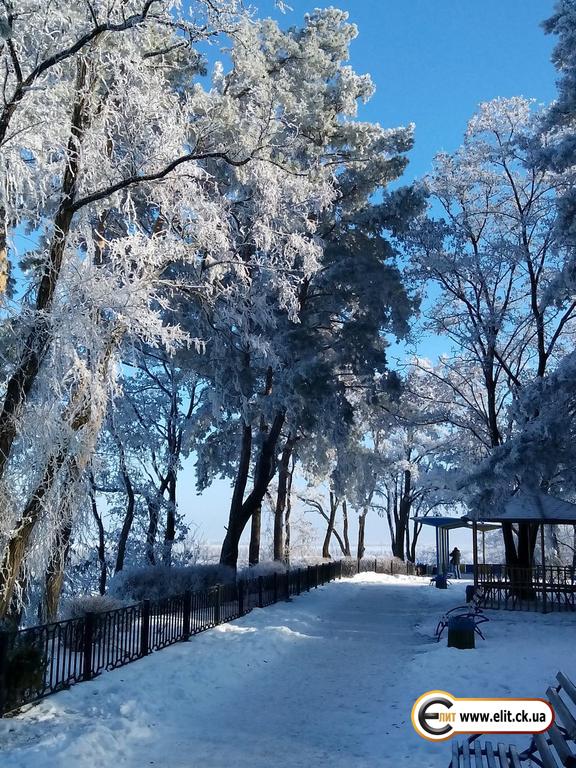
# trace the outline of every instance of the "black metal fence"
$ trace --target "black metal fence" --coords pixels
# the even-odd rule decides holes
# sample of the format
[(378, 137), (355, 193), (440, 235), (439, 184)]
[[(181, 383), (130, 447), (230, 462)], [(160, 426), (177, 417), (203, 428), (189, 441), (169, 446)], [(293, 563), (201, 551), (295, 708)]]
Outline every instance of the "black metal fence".
[(362, 560), (348, 559), (341, 561), (343, 570), (342, 575), (348, 577), (361, 572), (374, 572), (379, 574), (396, 575), (418, 575), (415, 563), (404, 562), (394, 558), (388, 558), (380, 557), (378, 558), (363, 558)]
[(232, 584), (219, 585), (203, 591), (191, 592), (153, 602), (146, 600), (134, 605), (100, 613), (88, 613), (85, 617), (42, 625), (13, 632), (0, 632), (0, 715), (69, 687), (78, 682), (90, 680), (103, 671), (115, 669), (198, 633), (246, 614), (256, 607), (262, 608), (343, 577), (369, 571), (389, 574), (414, 573), (414, 565), (383, 558), (336, 561), (240, 580)]
[(484, 587), (483, 607), (497, 609), (550, 612), (557, 611), (576, 611), (576, 569), (569, 566), (534, 566), (530, 568), (517, 568), (504, 565), (482, 564), (477, 567), (477, 583)]

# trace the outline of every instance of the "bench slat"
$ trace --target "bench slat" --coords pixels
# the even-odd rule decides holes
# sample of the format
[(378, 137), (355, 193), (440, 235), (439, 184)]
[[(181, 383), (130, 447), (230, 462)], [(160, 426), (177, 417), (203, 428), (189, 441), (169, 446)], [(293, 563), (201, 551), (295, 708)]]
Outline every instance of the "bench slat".
[(471, 764), (469, 743), (467, 740), (462, 743), (462, 768), (472, 768)]
[(558, 763), (552, 753), (544, 735), (544, 734), (534, 734), (534, 741), (536, 745), (544, 768), (562, 768)]
[(550, 739), (563, 764), (565, 764), (568, 758), (573, 755), (568, 745), (566, 740), (556, 724), (553, 724), (547, 733)]
[(459, 751), (459, 744), (456, 742), (452, 742), (452, 760), (450, 768), (460, 768)]
[(559, 671), (556, 677), (562, 688), (566, 693), (574, 704), (576, 705), (576, 687), (572, 681), (565, 675)]
[(510, 762), (512, 768), (521, 768), (521, 763), (516, 746), (511, 744), (509, 748)]
[(497, 747), (500, 764), (502, 768), (506, 768), (509, 764), (507, 755), (506, 746), (502, 743), (498, 743)]
[(481, 743), (478, 738), (473, 744), (474, 762), (475, 768), (484, 768), (483, 764), (482, 753), (482, 747)]
[(546, 694), (556, 714), (565, 728), (570, 739), (576, 739), (576, 720), (557, 692), (553, 688), (549, 687), (546, 692)]
[(485, 747), (486, 758), (488, 766), (488, 768), (497, 768), (497, 766), (494, 755), (494, 751), (493, 746), (491, 742), (486, 742)]

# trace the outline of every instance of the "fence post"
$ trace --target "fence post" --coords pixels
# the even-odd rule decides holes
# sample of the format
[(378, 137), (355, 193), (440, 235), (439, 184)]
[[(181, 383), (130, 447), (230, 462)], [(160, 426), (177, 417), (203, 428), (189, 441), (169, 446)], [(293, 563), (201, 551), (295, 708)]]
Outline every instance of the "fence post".
[(274, 571), (273, 576), (273, 602), (276, 603), (278, 602), (278, 575), (276, 571)]
[(301, 570), (302, 569), (298, 568), (296, 574), (296, 587), (297, 595), (301, 595)]
[(142, 603), (140, 637), (140, 654), (142, 657), (148, 655), (149, 651), (149, 641), (150, 619), (150, 601), (145, 599)]
[(238, 591), (238, 611), (240, 616), (244, 615), (244, 600), (245, 584), (243, 580), (240, 580), (237, 585)]
[(291, 600), (290, 595), (290, 571), (287, 569), (285, 572), (285, 601), (289, 601)]
[(379, 572), (377, 570), (377, 557), (375, 557), (374, 566), (374, 571), (375, 573)]
[(394, 563), (393, 557), (390, 562), (390, 575), (393, 575), (394, 569), (393, 567)]
[(214, 617), (214, 625), (220, 625), (221, 609), (221, 585), (215, 585), (215, 594)]
[(319, 566), (320, 565), (316, 564), (315, 569), (315, 589), (317, 589), (319, 585)]
[(191, 626), (191, 590), (185, 590), (183, 598), (183, 627), (182, 640), (188, 640), (190, 636)]
[(8, 665), (9, 633), (4, 631), (5, 632), (0, 632), (0, 716), (2, 716), (7, 705), (8, 695), (6, 680), (6, 673)]
[(358, 558), (357, 563), (357, 574), (360, 574), (361, 566), (361, 562), (360, 558)]
[(259, 608), (263, 608), (263, 577), (259, 575), (258, 580), (258, 602)]
[(94, 626), (96, 617), (94, 613), (88, 612), (84, 618), (83, 654), (83, 680), (87, 681), (92, 679), (92, 662), (93, 648)]

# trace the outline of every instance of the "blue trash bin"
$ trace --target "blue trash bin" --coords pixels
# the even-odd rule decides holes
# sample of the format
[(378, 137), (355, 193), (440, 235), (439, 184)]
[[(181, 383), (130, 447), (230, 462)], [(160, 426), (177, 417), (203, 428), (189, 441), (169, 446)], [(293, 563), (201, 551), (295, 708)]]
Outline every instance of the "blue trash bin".
[(435, 577), (435, 584), (436, 588), (443, 589), (447, 589), (448, 585), (446, 576), (442, 574), (440, 574)]

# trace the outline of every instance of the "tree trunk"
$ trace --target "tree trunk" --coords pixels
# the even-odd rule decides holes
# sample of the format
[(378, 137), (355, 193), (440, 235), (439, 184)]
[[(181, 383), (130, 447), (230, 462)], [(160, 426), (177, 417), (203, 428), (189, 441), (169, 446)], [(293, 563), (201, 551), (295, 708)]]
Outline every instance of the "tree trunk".
[(135, 496), (132, 484), (127, 469), (124, 450), (121, 440), (117, 440), (120, 457), (120, 472), (125, 488), (127, 496), (127, 505), (124, 520), (119, 538), (115, 568), (115, 574), (123, 570), (128, 538), (133, 524), (135, 508)]
[(55, 478), (67, 458), (65, 452), (61, 451), (49, 457), (43, 476), (26, 505), (23, 515), (9, 541), (5, 551), (0, 572), (0, 618), (4, 617), (9, 610), (16, 585), (34, 528), (43, 510), (43, 499), (52, 486)]
[(285, 553), (285, 548), (283, 540), (284, 530), (284, 518), (287, 500), (288, 486), (290, 471), (290, 462), (295, 442), (290, 433), (289, 434), (283, 449), (279, 465), (278, 486), (277, 499), (274, 517), (274, 539), (273, 556), (275, 561), (280, 561), (284, 559)]
[(175, 539), (176, 525), (176, 486), (177, 478), (174, 469), (170, 469), (169, 474), (168, 491), (169, 495), (167, 513), (167, 519), (163, 551), (163, 563), (165, 567), (170, 567), (172, 563), (172, 551)]
[(105, 532), (102, 518), (98, 510), (95, 492), (95, 486), (94, 477), (91, 471), (90, 476), (90, 498), (92, 514), (97, 526), (98, 534), (98, 543), (97, 550), (100, 570), (99, 579), (99, 594), (104, 595), (106, 591), (107, 572), (107, 568), (105, 546)]
[(154, 495), (146, 497), (149, 519), (146, 536), (146, 560), (152, 566), (156, 565), (155, 546), (159, 523), (160, 509), (162, 504), (162, 500), (170, 480), (170, 473), (167, 473)]
[(322, 557), (325, 559), (331, 559), (330, 550), (330, 542), (334, 528), (336, 513), (338, 506), (338, 501), (333, 492), (330, 492), (330, 510), (327, 529), (322, 549)]
[(295, 465), (295, 459), (293, 455), (292, 458), (291, 467), (288, 476), (285, 516), (285, 528), (284, 551), (284, 561), (288, 566), (290, 563), (291, 535), (291, 504), (292, 484)]
[(146, 560), (151, 566), (156, 566), (155, 546), (159, 523), (160, 503), (160, 494), (156, 494), (152, 497), (147, 497), (148, 514), (149, 518), (146, 536)]
[[(170, 567), (172, 563), (172, 552), (176, 534), (177, 496), (176, 492), (177, 482), (177, 469), (179, 465), (179, 460), (182, 432), (178, 427), (179, 408), (178, 391), (174, 374), (174, 366), (169, 368), (171, 375), (171, 407), (167, 426), (168, 452), (169, 461), (167, 474), (168, 480), (168, 501), (166, 526), (163, 553), (163, 562), (165, 566)], [(187, 414), (191, 414), (193, 407), (193, 401)]]
[(45, 590), (43, 604), (43, 619), (46, 624), (57, 620), (59, 604), (64, 578), (65, 569), (69, 553), (72, 530), (72, 526), (71, 522), (66, 522), (58, 533), (53, 553), (47, 568), (45, 579)]
[(8, 285), (8, 281), (10, 269), (8, 256), (7, 235), (6, 212), (5, 208), (0, 205), (0, 293), (6, 293)]
[(343, 553), (345, 557), (351, 557), (351, 551), (349, 537), (349, 523), (347, 509), (347, 503), (344, 499), (342, 503), (343, 523)]
[(536, 594), (532, 582), (534, 554), (539, 526), (532, 523), (521, 523), (517, 524), (516, 541), (511, 523), (503, 523), (502, 528), (505, 547), (506, 564), (509, 568), (509, 574), (512, 592), (518, 598), (528, 600), (535, 599)]
[(413, 563), (417, 562), (416, 561), (416, 553), (417, 543), (422, 527), (421, 523), (413, 522), (413, 529), (411, 541), (407, 553), (408, 560)]
[(394, 495), (388, 485), (386, 488), (386, 516), (389, 529), (391, 544), (391, 548), (393, 553), (396, 545), (396, 528), (395, 521), (397, 518), (397, 511), (393, 505), (395, 505), (395, 493)]
[(258, 565), (260, 558), (261, 521), (261, 506), (252, 513), (251, 524), (251, 532), (249, 548), (249, 565), (252, 566)]
[[(250, 459), (250, 452), (245, 449), (245, 442), (251, 445), (251, 441), (243, 441), (243, 446), (238, 476), (231, 507), (227, 532), (222, 546), (220, 563), (236, 569), (237, 565), (239, 541), (246, 525), (255, 511), (260, 508), (271, 480), (276, 470), (276, 447), (285, 419), (285, 412), (276, 413), (270, 432), (263, 439), (255, 469), (253, 489), (243, 503), (241, 500), (246, 484)], [(243, 478), (244, 462), (246, 471)], [(241, 487), (242, 493), (238, 492)]]
[(406, 540), (412, 504), (412, 496), (411, 471), (407, 469), (403, 473), (401, 494), (397, 513), (395, 513), (395, 536), (392, 545), (392, 551), (394, 556), (403, 561), (405, 560), (406, 554)]
[(365, 528), (366, 518), (368, 511), (368, 507), (364, 507), (363, 511), (359, 516), (358, 540), (357, 553), (357, 559), (360, 560), (364, 557), (365, 551)]

